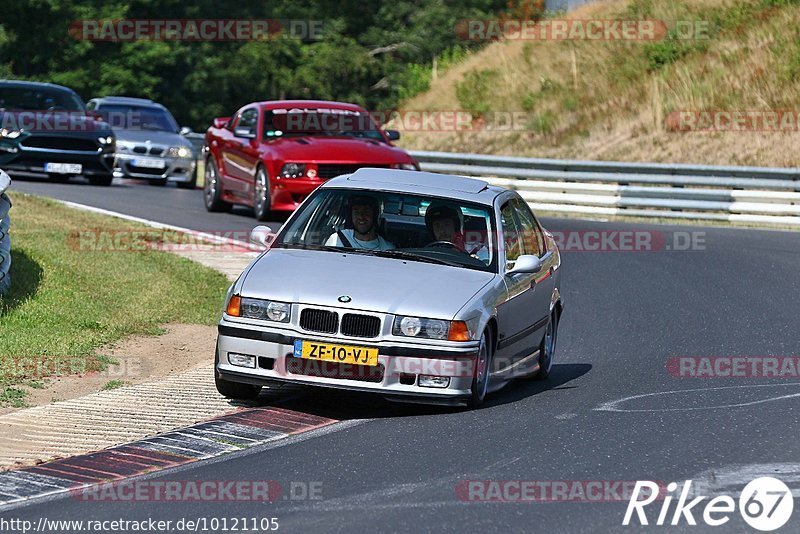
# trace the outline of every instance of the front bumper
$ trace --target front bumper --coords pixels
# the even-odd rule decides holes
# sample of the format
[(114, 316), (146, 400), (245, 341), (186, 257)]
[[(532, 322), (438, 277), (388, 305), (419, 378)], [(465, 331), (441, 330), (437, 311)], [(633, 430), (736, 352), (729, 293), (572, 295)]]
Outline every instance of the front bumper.
[(87, 176), (101, 175), (105, 176), (112, 173), (114, 157), (113, 152), (102, 152), (33, 149), (18, 147), (16, 152), (9, 152), (5, 150), (0, 150), (0, 166), (6, 171), (17, 171), (46, 174), (44, 167), (46, 163), (76, 163), (82, 165), (82, 175)]
[(318, 187), (327, 181), (320, 179), (296, 178), (276, 178), (271, 178), (271, 211), (293, 211)]
[[(148, 180), (157, 180), (166, 179), (177, 182), (190, 182), (193, 178), (196, 167), (195, 159), (189, 158), (145, 156), (134, 154), (121, 154), (117, 153), (114, 165), (114, 177), (129, 178)], [(143, 158), (152, 159), (159, 159), (164, 161), (164, 169), (159, 169), (145, 168), (134, 165), (136, 158)]]
[[(449, 347), (419, 343), (398, 343), (386, 340), (371, 342), (356, 338), (346, 339), (329, 337), (286, 329), (258, 329), (228, 322), (223, 319), (219, 326), (215, 371), (217, 376), (230, 381), (262, 385), (274, 385), (278, 383), (291, 383), (376, 393), (400, 400), (454, 404), (462, 404), (470, 394), (479, 342), (453, 344)], [(378, 367), (357, 366), (298, 359), (293, 356), (295, 339), (379, 348)], [(228, 360), (228, 352), (256, 356), (256, 369), (232, 365)], [(450, 377), (449, 386), (439, 388), (419, 386), (419, 375)]]

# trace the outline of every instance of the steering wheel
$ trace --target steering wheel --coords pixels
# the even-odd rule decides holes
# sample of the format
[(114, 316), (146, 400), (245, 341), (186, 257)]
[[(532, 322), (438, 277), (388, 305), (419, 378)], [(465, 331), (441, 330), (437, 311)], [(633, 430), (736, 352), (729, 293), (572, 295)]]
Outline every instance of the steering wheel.
[(425, 245), (425, 248), (437, 248), (448, 247), (453, 248), (462, 252), (462, 248), (452, 242), (444, 240), (439, 240)]

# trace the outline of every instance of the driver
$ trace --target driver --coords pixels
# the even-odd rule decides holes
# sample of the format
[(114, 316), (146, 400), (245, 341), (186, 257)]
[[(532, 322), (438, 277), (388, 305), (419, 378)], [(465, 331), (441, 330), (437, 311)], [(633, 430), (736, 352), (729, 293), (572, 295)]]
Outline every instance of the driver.
[(378, 200), (372, 196), (361, 195), (353, 197), (350, 201), (350, 215), (353, 229), (339, 229), (327, 239), (325, 245), (339, 247), (373, 250), (387, 250), (396, 249), (395, 245), (386, 240), (377, 233), (377, 223), (379, 219), (380, 209)]
[(445, 242), (453, 244), (457, 248), (466, 252), (463, 228), (463, 217), (461, 210), (444, 204), (432, 204), (427, 208), (425, 216), (425, 222), (428, 229), (435, 239), (435, 242)]

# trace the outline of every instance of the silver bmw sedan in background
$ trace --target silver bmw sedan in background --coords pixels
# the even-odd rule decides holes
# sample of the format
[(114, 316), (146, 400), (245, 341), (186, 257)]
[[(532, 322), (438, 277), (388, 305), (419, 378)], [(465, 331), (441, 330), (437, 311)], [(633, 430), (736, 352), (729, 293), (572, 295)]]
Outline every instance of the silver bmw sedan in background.
[(318, 188), (294, 213), (277, 234), (267, 234), (268, 227), (256, 227), (252, 237), (269, 247), (244, 270), (229, 290), (218, 330), (215, 373), (217, 390), (228, 398), (253, 399), (263, 386), (273, 387), (290, 383), (379, 393), (398, 401), (480, 406), (488, 393), (497, 390), (516, 377), (547, 379), (554, 361), (559, 320), (564, 306), (561, 290), (560, 255), (555, 242), (517, 193), (475, 179), (413, 171), (365, 168), (330, 180)]

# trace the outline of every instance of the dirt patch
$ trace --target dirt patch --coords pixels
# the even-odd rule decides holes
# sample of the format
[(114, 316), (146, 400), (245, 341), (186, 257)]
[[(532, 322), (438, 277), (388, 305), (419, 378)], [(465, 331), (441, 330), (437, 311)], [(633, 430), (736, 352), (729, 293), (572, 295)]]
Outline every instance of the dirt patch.
[[(99, 348), (96, 353), (109, 356), (118, 362), (101, 372), (55, 377), (43, 380), (45, 387), (41, 389), (23, 387), (28, 393), (26, 400), (28, 406), (38, 406), (58, 401), (72, 399), (100, 391), (107, 385), (132, 385), (156, 380), (209, 364), (213, 361), (216, 338), (216, 327), (190, 324), (165, 324), (166, 333), (159, 336), (132, 336), (113, 345)], [(0, 414), (8, 414), (21, 408), (1, 408)]]

